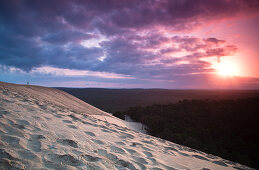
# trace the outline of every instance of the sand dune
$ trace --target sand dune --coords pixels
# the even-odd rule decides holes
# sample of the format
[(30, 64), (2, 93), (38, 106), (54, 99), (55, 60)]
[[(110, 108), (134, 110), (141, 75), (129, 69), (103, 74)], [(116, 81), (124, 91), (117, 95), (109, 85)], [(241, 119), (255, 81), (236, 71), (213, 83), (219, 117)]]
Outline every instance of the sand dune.
[(7, 169), (15, 168), (20, 169), (157, 169), (250, 169), (250, 168), (224, 159), (179, 145), (132, 130), (126, 127), (124, 122), (114, 117), (108, 113), (102, 111), (60, 90), (37, 86), (17, 85), (0, 82), (0, 168)]

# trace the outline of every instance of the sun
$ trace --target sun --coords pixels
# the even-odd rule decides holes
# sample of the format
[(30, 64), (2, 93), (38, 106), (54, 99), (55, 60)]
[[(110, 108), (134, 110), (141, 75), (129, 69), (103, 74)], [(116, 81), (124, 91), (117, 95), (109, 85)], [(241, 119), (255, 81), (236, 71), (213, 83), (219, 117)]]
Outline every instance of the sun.
[(216, 64), (215, 65), (215, 69), (218, 75), (225, 76), (238, 76), (239, 74), (239, 68), (236, 64), (236, 63), (229, 61), (221, 61)]

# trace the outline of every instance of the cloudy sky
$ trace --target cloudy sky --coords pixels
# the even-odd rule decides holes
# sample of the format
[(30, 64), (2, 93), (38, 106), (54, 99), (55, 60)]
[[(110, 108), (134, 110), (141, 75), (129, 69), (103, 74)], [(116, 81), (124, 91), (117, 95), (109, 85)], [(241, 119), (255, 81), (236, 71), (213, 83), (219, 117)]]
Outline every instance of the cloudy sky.
[(190, 88), (194, 89), (227, 88), (259, 88), (259, 0), (45, 0), (41, 1), (29, 0), (0, 0), (0, 81), (16, 83), (26, 83), (54, 87), (95, 87), (118, 88), (166, 88), (175, 89)]

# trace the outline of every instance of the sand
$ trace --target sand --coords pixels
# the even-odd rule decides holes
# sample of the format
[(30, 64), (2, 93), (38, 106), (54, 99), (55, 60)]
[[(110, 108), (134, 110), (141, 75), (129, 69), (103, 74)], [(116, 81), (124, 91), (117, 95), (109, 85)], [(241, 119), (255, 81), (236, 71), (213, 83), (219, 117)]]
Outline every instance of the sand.
[(125, 122), (82, 101), (60, 90), (37, 86), (17, 85), (0, 82), (0, 168), (5, 169), (91, 169), (187, 169), (249, 169), (251, 168), (227, 160), (164, 140), (130, 129)]

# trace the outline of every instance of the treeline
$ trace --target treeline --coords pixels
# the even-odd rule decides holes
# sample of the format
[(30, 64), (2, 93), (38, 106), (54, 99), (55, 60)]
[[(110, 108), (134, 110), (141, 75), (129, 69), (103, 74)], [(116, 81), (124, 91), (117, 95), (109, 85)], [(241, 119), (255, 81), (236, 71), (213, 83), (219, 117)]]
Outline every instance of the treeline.
[(100, 109), (110, 113), (113, 113), (117, 111), (125, 111), (132, 107), (139, 105), (144, 106), (151, 105), (155, 103), (160, 104), (176, 103), (181, 100), (186, 99), (216, 99), (220, 100), (225, 99), (232, 99), (254, 97), (259, 97), (259, 90), (180, 90), (158, 89), (114, 89), (92, 88), (58, 88)]
[(259, 103), (259, 98), (246, 98), (248, 99), (226, 100), (183, 100), (175, 104), (165, 104), (167, 105), (156, 104), (144, 107), (139, 106), (130, 108), (129, 110), (122, 112), (116, 112), (114, 115), (120, 118), (124, 118), (124, 115), (128, 115), (134, 120), (142, 123), (146, 125), (148, 129), (146, 130), (152, 135), (158, 137), (183, 145), (222, 157), (223, 158), (244, 164), (252, 167), (259, 168), (258, 162), (259, 154)]

